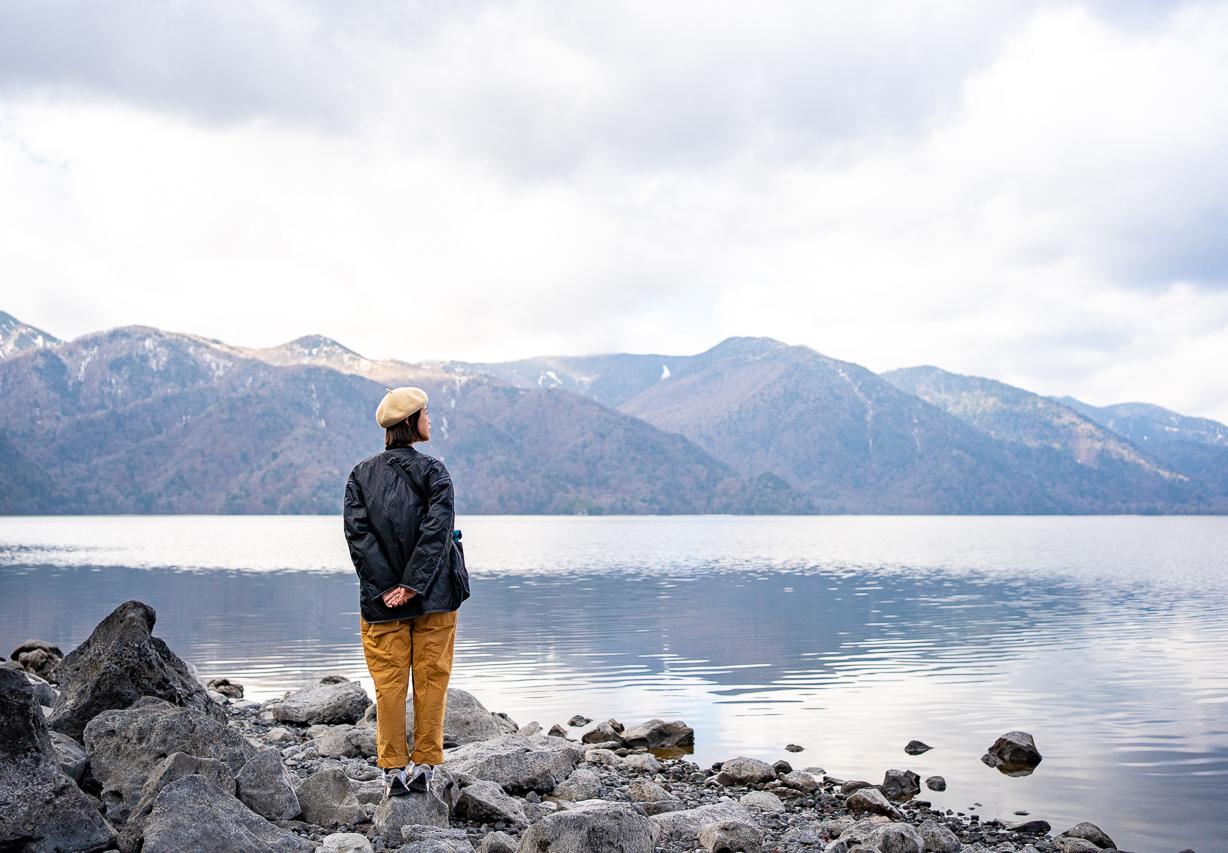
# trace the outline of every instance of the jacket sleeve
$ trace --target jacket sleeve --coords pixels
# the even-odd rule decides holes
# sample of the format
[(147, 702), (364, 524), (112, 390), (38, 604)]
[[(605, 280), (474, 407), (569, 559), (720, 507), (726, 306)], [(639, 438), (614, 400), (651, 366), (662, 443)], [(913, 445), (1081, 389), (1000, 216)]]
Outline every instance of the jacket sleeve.
[(425, 485), (429, 503), (425, 509), (419, 530), (419, 536), (399, 584), (421, 595), (431, 580), (449, 557), (454, 519), (454, 492), (450, 475), (442, 462), (436, 461), (427, 471)]
[(360, 487), (352, 473), (347, 480), (344, 503), (344, 530), (352, 560), (358, 575), (377, 589), (380, 596), (397, 587), (398, 574), (389, 566), (376, 536), (372, 530), (368, 513)]

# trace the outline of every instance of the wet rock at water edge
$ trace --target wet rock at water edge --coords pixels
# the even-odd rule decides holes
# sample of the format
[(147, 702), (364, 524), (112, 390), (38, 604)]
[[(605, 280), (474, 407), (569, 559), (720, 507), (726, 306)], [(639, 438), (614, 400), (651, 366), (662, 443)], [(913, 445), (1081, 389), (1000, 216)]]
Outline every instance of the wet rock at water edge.
[(905, 752), (910, 755), (919, 755), (929, 751), (933, 748), (932, 747), (918, 740), (911, 740), (905, 747)]
[(318, 680), (315, 684), (290, 693), (283, 699), (273, 704), (271, 708), (275, 721), (301, 724), (352, 724), (360, 720), (371, 701), (359, 683), (351, 681), (339, 675), (328, 675)]
[(701, 827), (698, 833), (699, 844), (710, 853), (761, 853), (764, 835), (759, 828), (751, 824), (735, 820), (720, 820), (708, 823)]
[(55, 681), (54, 671), (65, 655), (60, 648), (47, 642), (35, 639), (31, 639), (23, 643), (12, 652), (10, 657), (26, 671), (48, 681)]
[(909, 800), (920, 792), (920, 776), (913, 771), (907, 770), (890, 769), (886, 771), (880, 790), (890, 800), (899, 802)]
[(655, 718), (627, 729), (621, 732), (623, 742), (630, 747), (666, 748), (694, 746), (694, 730), (680, 719), (670, 722)]
[(589, 718), (580, 714), (575, 714), (568, 721), (568, 725), (574, 727), (581, 727), (593, 721)]
[(945, 778), (939, 775), (935, 775), (926, 778), (925, 781), (926, 787), (931, 790), (940, 792), (946, 790), (947, 786)]
[(161, 790), (155, 799), (145, 824), (142, 853), (180, 853), (184, 851), (223, 850), (241, 850), (256, 853), (307, 853), (314, 850), (314, 844), (274, 825), (255, 813), (213, 783), (198, 775), (190, 775), (171, 783)]
[(1093, 823), (1084, 821), (1077, 824), (1061, 833), (1062, 837), (1080, 838), (1088, 841), (1103, 849), (1116, 849), (1116, 844), (1110, 836)]
[(1031, 735), (1021, 731), (1011, 731), (999, 737), (980, 760), (988, 766), (996, 768), (1008, 775), (1027, 775), (1043, 760)]
[(623, 725), (616, 720), (611, 719), (597, 724), (594, 728), (582, 734), (580, 743), (589, 744), (613, 744), (619, 746), (626, 746), (622, 737)]
[(660, 831), (651, 820), (638, 812), (630, 804), (597, 800), (577, 804), (571, 808), (545, 817), (530, 826), (521, 836), (520, 850), (538, 853), (653, 853)]
[(1033, 820), (1007, 824), (1006, 828), (1010, 831), (1023, 834), (1041, 835), (1049, 833), (1052, 827), (1047, 821), (1037, 819)]
[(101, 850), (114, 844), (115, 830), (99, 813), (94, 801), (62, 772), (43, 716), (24, 672), (0, 668), (0, 829), (0, 849), (33, 850)]
[(221, 723), (227, 721), (226, 712), (210, 699), (206, 690), (183, 661), (159, 638), (151, 635), (157, 617), (153, 608), (138, 601), (129, 601), (119, 606), (97, 625), (89, 637), (67, 655), (54, 670), (60, 686), (60, 694), (49, 720), (49, 727), (79, 739), (90, 721), (102, 711), (128, 708), (144, 696), (156, 696), (174, 705), (190, 708)]
[(804, 747), (798, 744), (790, 743), (785, 746), (785, 750), (792, 752), (800, 752), (804, 750)]

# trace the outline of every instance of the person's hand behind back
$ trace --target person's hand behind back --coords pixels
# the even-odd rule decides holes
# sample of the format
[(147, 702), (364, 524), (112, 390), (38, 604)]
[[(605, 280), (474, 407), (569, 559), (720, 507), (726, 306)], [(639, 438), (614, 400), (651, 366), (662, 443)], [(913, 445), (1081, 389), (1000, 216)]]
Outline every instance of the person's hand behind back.
[(389, 607), (397, 607), (409, 601), (416, 593), (411, 590), (399, 587), (384, 594), (383, 599), (384, 604)]

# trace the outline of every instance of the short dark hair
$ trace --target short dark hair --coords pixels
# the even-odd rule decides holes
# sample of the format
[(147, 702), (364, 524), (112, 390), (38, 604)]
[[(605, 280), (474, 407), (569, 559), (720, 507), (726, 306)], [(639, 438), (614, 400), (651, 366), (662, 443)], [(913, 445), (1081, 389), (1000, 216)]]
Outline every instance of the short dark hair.
[(419, 410), (408, 418), (386, 429), (385, 440), (385, 448), (390, 449), (396, 447), (407, 447), (416, 442), (425, 440), (419, 429), (419, 421), (423, 410)]

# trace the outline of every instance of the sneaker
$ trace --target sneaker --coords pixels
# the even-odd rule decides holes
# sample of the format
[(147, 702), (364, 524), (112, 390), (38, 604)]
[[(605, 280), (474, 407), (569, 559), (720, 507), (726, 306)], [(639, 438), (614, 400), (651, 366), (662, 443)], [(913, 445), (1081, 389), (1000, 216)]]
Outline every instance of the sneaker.
[(408, 790), (412, 792), (428, 792), (430, 789), (430, 784), (433, 780), (433, 766), (428, 764), (418, 764), (412, 766), (412, 769), (407, 768), (411, 774), (407, 785)]
[(385, 775), (385, 796), (394, 797), (404, 796), (410, 793), (408, 785), (409, 779), (409, 772), (412, 768), (412, 762), (409, 767), (397, 769), (389, 769)]

